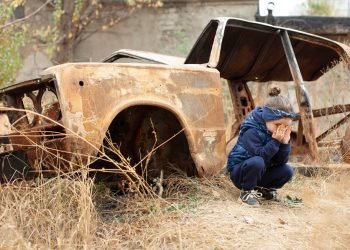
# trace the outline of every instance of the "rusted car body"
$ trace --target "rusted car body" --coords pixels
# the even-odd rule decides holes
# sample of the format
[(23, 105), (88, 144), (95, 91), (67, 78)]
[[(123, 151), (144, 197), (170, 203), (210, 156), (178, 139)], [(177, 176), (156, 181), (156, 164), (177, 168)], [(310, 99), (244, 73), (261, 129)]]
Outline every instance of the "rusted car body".
[[(349, 50), (347, 46), (325, 38), (290, 29), (232, 18), (218, 18), (212, 20), (203, 31), (186, 59), (139, 51), (123, 50), (117, 52), (99, 63), (70, 63), (54, 66), (43, 71), (40, 78), (20, 83), (0, 90), (2, 104), (0, 118), (2, 179), (11, 179), (15, 173), (50, 171), (57, 168), (68, 171), (93, 162), (106, 142), (106, 135), (117, 145), (120, 152), (134, 164), (146, 159), (147, 154), (156, 148), (149, 163), (156, 174), (167, 166), (175, 166), (190, 175), (205, 176), (214, 174), (225, 166), (227, 147), (238, 132), (239, 124), (255, 105), (246, 82), (294, 81), (301, 119), (299, 124), (297, 144), (307, 144), (314, 159), (318, 160), (318, 145), (314, 130), (313, 117), (326, 114), (344, 112), (344, 107), (337, 109), (312, 110), (303, 82), (315, 80), (341, 60), (349, 64)], [(222, 79), (227, 79), (236, 119), (227, 131), (224, 117)], [(141, 63), (120, 63), (121, 58), (138, 59)], [(48, 92), (52, 98), (47, 105), (44, 97)], [(32, 111), (26, 107), (26, 102), (30, 102)], [(346, 105), (346, 111), (350, 110)]]
[[(78, 157), (96, 156), (108, 131), (112, 140), (119, 144), (121, 152), (132, 159), (135, 164), (146, 155), (156, 141), (159, 145), (178, 133), (176, 137), (157, 150), (157, 166), (162, 167), (168, 164), (181, 164), (190, 175), (202, 175), (215, 173), (217, 166), (222, 166), (225, 160), (225, 131), (221, 92), (221, 84), (219, 74), (216, 70), (204, 68), (196, 65), (182, 66), (154, 64), (78, 63), (80, 64), (64, 64), (45, 70), (42, 78), (9, 87), (1, 91), (6, 106), (24, 110), (23, 98), (28, 95), (33, 102), (35, 111), (44, 116), (35, 116), (30, 123), (25, 111), (9, 110), (1, 115), (10, 125), (3, 128), (10, 128), (5, 137), (13, 148), (11, 155), (18, 151), (24, 154), (9, 157), (5, 148), (2, 165), (22, 165), (25, 161), (31, 169), (35, 166), (49, 170), (61, 164), (69, 170)], [(57, 95), (58, 104), (51, 114), (42, 107), (42, 97), (47, 90)], [(194, 169), (193, 160), (198, 167)], [(152, 125), (156, 134), (154, 137)], [(20, 162), (15, 161), (20, 157)], [(43, 117), (48, 115), (50, 119)]]

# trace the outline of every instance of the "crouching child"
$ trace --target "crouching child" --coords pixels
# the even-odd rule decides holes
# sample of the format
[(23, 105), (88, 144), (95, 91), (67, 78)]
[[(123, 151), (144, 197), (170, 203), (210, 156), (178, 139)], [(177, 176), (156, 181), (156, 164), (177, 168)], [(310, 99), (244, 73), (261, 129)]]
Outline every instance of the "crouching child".
[(253, 206), (259, 204), (259, 199), (273, 200), (277, 200), (277, 190), (290, 180), (293, 175), (293, 170), (291, 166), (287, 164), (291, 150), (290, 139), (292, 121), (296, 116), (288, 99), (279, 95), (281, 89), (277, 88), (273, 88), (270, 92), (270, 96), (262, 107), (257, 107), (249, 113), (247, 117), (240, 126), (238, 141), (229, 154), (227, 164), (227, 168), (230, 174), (230, 177), (234, 185), (241, 190), (239, 200), (244, 203)]

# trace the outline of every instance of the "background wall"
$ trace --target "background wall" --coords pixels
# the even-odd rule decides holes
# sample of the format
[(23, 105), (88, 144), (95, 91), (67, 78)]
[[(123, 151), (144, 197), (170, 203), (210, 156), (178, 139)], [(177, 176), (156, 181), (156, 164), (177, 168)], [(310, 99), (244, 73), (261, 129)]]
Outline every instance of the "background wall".
[[(118, 49), (126, 48), (131, 49), (143, 50), (179, 56), (186, 56), (194, 43), (210, 19), (220, 16), (229, 16), (253, 20), (257, 10), (258, 1), (167, 1), (162, 8), (137, 10), (130, 18), (123, 21), (114, 28), (108, 30), (103, 32), (98, 32), (92, 35), (86, 40), (80, 43), (75, 52), (75, 61), (94, 61), (102, 59)], [(91, 31), (95, 27), (91, 27)]]

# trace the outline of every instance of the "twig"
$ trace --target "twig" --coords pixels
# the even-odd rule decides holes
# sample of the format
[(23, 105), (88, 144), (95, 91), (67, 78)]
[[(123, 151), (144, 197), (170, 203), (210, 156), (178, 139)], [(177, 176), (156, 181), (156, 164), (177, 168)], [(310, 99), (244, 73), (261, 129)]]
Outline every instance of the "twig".
[(8, 23), (4, 25), (0, 26), (0, 29), (3, 29), (7, 27), (18, 23), (26, 20), (27, 19), (28, 19), (35, 15), (48, 4), (51, 3), (52, 0), (48, 0), (36, 10), (27, 16), (23, 18), (19, 19), (18, 19), (15, 21)]
[(156, 186), (157, 186), (159, 190), (158, 191), (158, 196), (161, 197), (162, 197), (162, 195), (164, 191), (163, 185), (162, 185), (164, 177), (164, 172), (162, 168), (160, 172), (160, 177), (158, 181), (156, 182)]

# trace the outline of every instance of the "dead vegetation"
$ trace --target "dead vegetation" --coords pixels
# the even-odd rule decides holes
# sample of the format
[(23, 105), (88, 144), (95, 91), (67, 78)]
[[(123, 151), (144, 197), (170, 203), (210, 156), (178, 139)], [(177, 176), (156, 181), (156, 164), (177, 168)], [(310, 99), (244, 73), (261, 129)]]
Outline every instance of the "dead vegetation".
[(124, 195), (117, 195), (102, 183), (93, 183), (91, 179), (58, 177), (4, 185), (0, 186), (0, 249), (42, 249), (53, 248), (64, 249), (68, 248), (101, 249), (271, 249), (345, 249), (350, 243), (349, 223), (350, 219), (350, 192), (348, 188), (350, 183), (349, 174), (334, 171), (325, 173), (316, 173), (311, 178), (298, 175), (281, 191), (281, 195), (302, 198), (303, 204), (294, 205), (286, 201), (279, 203), (264, 203), (258, 208), (248, 208), (237, 203), (238, 191), (233, 186), (225, 174), (208, 179), (189, 178), (179, 175), (170, 176), (164, 180), (164, 198), (144, 194), (135, 191)]

